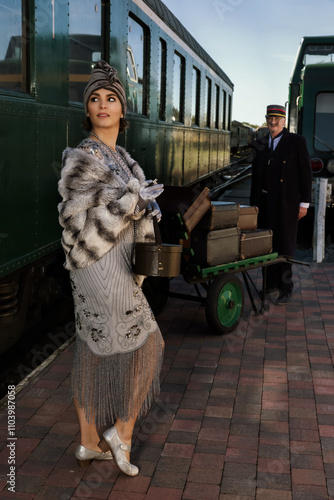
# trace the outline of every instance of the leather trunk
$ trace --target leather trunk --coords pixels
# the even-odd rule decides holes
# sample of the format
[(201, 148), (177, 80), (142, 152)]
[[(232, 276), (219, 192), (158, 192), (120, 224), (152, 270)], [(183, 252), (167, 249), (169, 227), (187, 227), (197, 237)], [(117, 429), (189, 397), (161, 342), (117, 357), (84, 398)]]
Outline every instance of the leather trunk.
[(191, 247), (194, 251), (194, 255), (191, 260), (195, 263), (200, 265), (203, 267), (210, 267), (236, 261), (239, 255), (240, 239), (240, 230), (236, 227), (209, 231), (195, 229), (191, 235)]
[(253, 231), (257, 229), (258, 217), (259, 210), (257, 206), (240, 205), (239, 210), (238, 226), (241, 231)]
[(210, 231), (221, 229), (229, 228), (237, 226), (238, 218), (238, 211), (239, 207), (238, 203), (230, 202), (212, 201), (210, 208), (200, 221), (198, 225), (199, 228), (204, 229)]
[(272, 253), (272, 237), (273, 233), (272, 230), (266, 230), (258, 229), (254, 231), (249, 231), (241, 232), (240, 239), (240, 258), (245, 259), (255, 257)]

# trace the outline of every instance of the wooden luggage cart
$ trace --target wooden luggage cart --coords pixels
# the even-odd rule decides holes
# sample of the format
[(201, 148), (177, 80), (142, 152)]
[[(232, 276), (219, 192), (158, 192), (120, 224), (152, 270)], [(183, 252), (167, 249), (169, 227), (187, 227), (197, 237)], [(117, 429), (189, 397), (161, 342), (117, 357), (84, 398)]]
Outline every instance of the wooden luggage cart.
[[(254, 313), (259, 314), (264, 313), (266, 274), (267, 266), (282, 262), (296, 263), (305, 265), (309, 264), (292, 259), (286, 256), (279, 256), (277, 252), (244, 259), (209, 267), (194, 261), (194, 253), (190, 243), (190, 233), (210, 207), (209, 190), (205, 188), (187, 210), (183, 214), (179, 213), (173, 215), (168, 220), (168, 228), (171, 232), (173, 238), (182, 242), (182, 256), (181, 273), (186, 282), (193, 285), (197, 295), (173, 292), (169, 291), (169, 278), (157, 278), (157, 282), (145, 280), (146, 286), (150, 287), (146, 294), (152, 298), (151, 306), (156, 313), (162, 309), (168, 297), (200, 302), (205, 308), (207, 323), (214, 332), (220, 335), (230, 333), (237, 327), (242, 315), (244, 303), (244, 294), (242, 282), (236, 274), (241, 273)], [(249, 274), (250, 271), (257, 268), (263, 268), (262, 291), (258, 290)], [(173, 191), (169, 198), (175, 201), (176, 195), (180, 198), (186, 191), (179, 187), (179, 190)], [(256, 306), (253, 291), (260, 301), (260, 307)], [(203, 290), (207, 294), (203, 296)]]
[[(213, 331), (218, 334), (224, 334), (232, 332), (237, 326), (241, 318), (244, 304), (244, 294), (242, 282), (236, 273), (241, 273), (253, 310), (255, 314), (262, 314), (265, 309), (265, 293), (266, 271), (267, 266), (282, 262), (288, 262), (309, 265), (309, 264), (295, 260), (285, 256), (280, 256), (276, 253), (265, 255), (212, 267), (203, 268), (192, 264), (185, 267), (183, 274), (184, 279), (189, 283), (194, 285), (196, 291), (196, 295), (185, 294), (174, 292), (168, 292), (168, 296), (171, 297), (200, 302), (205, 307), (206, 319), (208, 324)], [(249, 273), (252, 269), (263, 268), (264, 272), (261, 291), (258, 290)], [(260, 307), (256, 306), (253, 290), (260, 301)], [(205, 290), (206, 296), (202, 294), (199, 285)]]

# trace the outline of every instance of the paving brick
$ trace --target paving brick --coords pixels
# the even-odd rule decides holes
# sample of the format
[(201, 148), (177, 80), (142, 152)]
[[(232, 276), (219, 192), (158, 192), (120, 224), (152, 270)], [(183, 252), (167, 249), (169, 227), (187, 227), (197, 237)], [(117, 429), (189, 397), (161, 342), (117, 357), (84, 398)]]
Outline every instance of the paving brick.
[(303, 469), (292, 468), (291, 471), (292, 479), (292, 483), (306, 485), (312, 485), (325, 486), (326, 484), (325, 476), (323, 470), (319, 470)]
[(292, 500), (292, 494), (290, 491), (286, 491), (270, 489), (257, 488), (256, 495), (256, 500)]
[(185, 500), (201, 500), (205, 498), (205, 500), (219, 500), (219, 496), (220, 488), (218, 485), (206, 484), (200, 484), (196, 483), (188, 482), (185, 489), (184, 493), (182, 497)]
[[(177, 500), (182, 498), (183, 489), (164, 488), (154, 487), (150, 487), (145, 498), (147, 500)], [(126, 499), (123, 497), (114, 497), (110, 496), (108, 500), (132, 500), (128, 496)]]
[(256, 489), (256, 480), (242, 480), (235, 478), (231, 477), (227, 477), (223, 479), (221, 485), (221, 493), (225, 494), (234, 495), (241, 498), (249, 496), (254, 498)]

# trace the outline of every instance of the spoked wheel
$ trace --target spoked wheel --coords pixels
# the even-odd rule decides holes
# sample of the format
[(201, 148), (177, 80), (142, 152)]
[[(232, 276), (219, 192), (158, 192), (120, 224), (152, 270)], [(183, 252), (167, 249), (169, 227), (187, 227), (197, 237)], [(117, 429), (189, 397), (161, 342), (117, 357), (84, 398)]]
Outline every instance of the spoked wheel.
[(210, 285), (207, 296), (205, 308), (207, 323), (217, 334), (224, 334), (232, 332), (238, 324), (242, 315), (244, 296), (241, 281), (237, 276), (222, 275), (213, 280), (215, 281)]
[(166, 303), (168, 299), (169, 285), (169, 278), (165, 277), (148, 277), (144, 280), (143, 287), (143, 291), (154, 314), (157, 315), (162, 312)]

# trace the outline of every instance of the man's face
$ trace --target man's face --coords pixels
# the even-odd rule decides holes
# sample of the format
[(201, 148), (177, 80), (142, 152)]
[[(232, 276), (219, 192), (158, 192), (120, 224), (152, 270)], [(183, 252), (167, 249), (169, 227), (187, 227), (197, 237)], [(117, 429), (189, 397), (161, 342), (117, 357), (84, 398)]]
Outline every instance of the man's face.
[(266, 118), (267, 124), (271, 137), (275, 137), (277, 135), (283, 130), (285, 123), (285, 119), (284, 117), (270, 116)]

